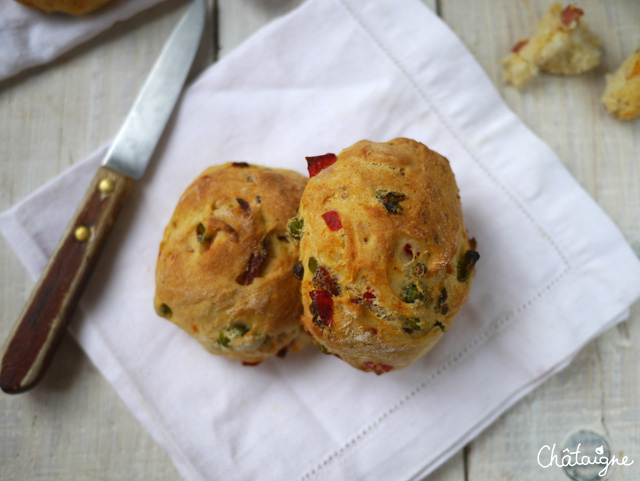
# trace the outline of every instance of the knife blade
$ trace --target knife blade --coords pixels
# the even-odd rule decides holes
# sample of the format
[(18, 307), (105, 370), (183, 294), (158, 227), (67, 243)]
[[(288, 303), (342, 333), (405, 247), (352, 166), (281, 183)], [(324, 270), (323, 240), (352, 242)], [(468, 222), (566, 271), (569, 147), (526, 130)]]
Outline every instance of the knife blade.
[(35, 386), (45, 373), (85, 287), (113, 224), (135, 180), (143, 175), (180, 95), (200, 42), (206, 19), (206, 0), (194, 0), (169, 37), (104, 159), (41, 277), (35, 286), (3, 349), (0, 364), (0, 389), (11, 394), (23, 392)]

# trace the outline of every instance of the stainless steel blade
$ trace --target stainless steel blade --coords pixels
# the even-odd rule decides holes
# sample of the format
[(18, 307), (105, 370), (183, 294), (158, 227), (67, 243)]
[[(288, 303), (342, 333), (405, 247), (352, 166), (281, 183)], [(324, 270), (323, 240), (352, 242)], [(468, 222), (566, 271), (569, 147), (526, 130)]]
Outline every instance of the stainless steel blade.
[(206, 0), (195, 0), (172, 33), (145, 82), (138, 96), (103, 161), (104, 166), (138, 180), (143, 174), (170, 117), (184, 84), (199, 45), (206, 19)]

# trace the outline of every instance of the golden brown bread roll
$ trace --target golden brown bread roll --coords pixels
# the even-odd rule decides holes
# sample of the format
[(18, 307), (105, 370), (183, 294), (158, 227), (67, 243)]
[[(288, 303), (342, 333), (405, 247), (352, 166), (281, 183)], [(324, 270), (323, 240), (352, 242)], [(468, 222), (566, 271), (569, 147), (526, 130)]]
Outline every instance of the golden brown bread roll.
[(75, 15), (85, 14), (93, 11), (101, 7), (112, 0), (15, 0), (27, 6), (43, 10), (48, 13), (55, 12), (60, 12)]
[(296, 349), (306, 336), (298, 337), (302, 330), (298, 320), (302, 310), (298, 280), (291, 271), (298, 261), (298, 247), (286, 234), (287, 220), (295, 214), (306, 180), (304, 176), (288, 170), (269, 169), (242, 163), (230, 163), (206, 169), (184, 192), (164, 233), (157, 262), (155, 307), (158, 314), (176, 324), (196, 339), (210, 352), (251, 363), (256, 363), (291, 346)]
[(289, 233), (300, 241), (300, 256), (304, 271), (301, 287), (304, 310), (302, 322), (322, 350), (335, 355), (358, 369), (382, 373), (406, 367), (431, 349), (449, 327), (468, 295), (478, 255), (475, 251), (475, 241), (467, 238), (456, 182), (447, 159), (418, 142), (400, 137), (387, 143), (360, 141), (337, 156), (332, 154), (308, 158), (311, 178), (303, 194), (297, 216), (289, 222)]

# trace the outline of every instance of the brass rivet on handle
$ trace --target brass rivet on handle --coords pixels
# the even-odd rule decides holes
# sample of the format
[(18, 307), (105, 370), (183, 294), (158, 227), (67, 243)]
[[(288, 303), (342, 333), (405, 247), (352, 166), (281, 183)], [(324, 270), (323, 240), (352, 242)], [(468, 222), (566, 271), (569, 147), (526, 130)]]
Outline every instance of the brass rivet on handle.
[(80, 226), (75, 229), (74, 234), (75, 239), (79, 242), (85, 242), (89, 240), (91, 236), (91, 232), (89, 228), (85, 226)]
[(99, 181), (98, 188), (99, 189), (101, 193), (108, 194), (113, 192), (115, 188), (115, 183), (111, 178), (105, 177)]

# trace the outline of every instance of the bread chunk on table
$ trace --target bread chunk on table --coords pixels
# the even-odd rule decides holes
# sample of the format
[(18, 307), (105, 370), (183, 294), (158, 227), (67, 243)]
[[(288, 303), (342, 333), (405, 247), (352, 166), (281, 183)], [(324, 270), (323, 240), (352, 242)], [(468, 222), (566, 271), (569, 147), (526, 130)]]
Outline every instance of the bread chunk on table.
[(582, 18), (584, 11), (572, 5), (564, 6), (557, 2), (552, 4), (540, 22), (535, 33), (531, 38), (522, 40), (515, 44), (510, 54), (500, 60), (505, 68), (504, 75), (505, 82), (519, 88), (523, 87), (529, 80), (538, 75), (541, 71), (557, 75), (574, 75), (589, 71), (597, 66), (600, 61), (600, 40), (595, 34), (591, 32), (586, 23)]
[(602, 98), (602, 102), (610, 113), (621, 120), (630, 120), (640, 117), (640, 48), (629, 56), (622, 64), (615, 73), (607, 76), (607, 85)]

